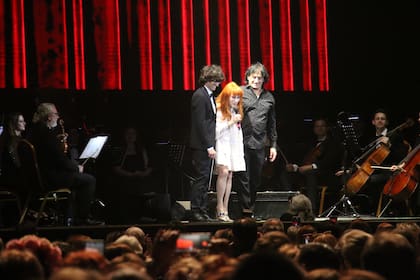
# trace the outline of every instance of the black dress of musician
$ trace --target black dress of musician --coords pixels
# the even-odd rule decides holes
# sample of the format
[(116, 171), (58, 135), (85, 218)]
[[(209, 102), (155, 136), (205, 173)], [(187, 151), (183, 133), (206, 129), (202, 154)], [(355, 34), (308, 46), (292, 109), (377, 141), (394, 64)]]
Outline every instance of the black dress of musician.
[(123, 137), (123, 142), (121, 146), (113, 146), (112, 180), (114, 181), (113, 186), (117, 191), (114, 191), (112, 200), (118, 210), (117, 216), (118, 222), (131, 223), (139, 222), (143, 218), (156, 216), (150, 206), (159, 191), (156, 182), (148, 151), (139, 134), (138, 130), (134, 127), (128, 127), (124, 130)]

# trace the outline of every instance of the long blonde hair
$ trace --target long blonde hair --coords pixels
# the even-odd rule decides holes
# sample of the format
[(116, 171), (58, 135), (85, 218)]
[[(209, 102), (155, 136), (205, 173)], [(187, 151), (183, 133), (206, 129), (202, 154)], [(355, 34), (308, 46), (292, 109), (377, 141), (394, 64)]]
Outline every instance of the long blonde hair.
[(230, 120), (232, 117), (230, 105), (230, 97), (233, 96), (240, 96), (240, 101), (239, 101), (237, 110), (239, 114), (243, 117), (243, 90), (234, 82), (229, 82), (223, 89), (221, 93), (218, 96), (216, 100), (217, 105), (217, 109), (221, 112), (223, 117), (221, 118), (225, 119)]

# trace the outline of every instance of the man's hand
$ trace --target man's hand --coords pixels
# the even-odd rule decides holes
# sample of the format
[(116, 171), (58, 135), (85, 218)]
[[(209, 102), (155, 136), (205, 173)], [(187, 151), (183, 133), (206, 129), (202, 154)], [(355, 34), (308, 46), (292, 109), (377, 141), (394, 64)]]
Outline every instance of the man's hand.
[(276, 148), (272, 147), (270, 148), (269, 157), (269, 161), (272, 162), (276, 159), (277, 155), (277, 151)]
[(216, 152), (214, 148), (210, 148), (212, 149), (208, 149), (208, 157), (212, 159), (214, 159), (216, 155)]

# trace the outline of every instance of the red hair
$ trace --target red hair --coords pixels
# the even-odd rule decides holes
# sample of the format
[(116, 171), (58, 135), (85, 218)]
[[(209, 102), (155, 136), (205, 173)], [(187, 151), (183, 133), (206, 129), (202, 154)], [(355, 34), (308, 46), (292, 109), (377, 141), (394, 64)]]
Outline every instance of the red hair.
[(222, 119), (225, 119), (230, 120), (232, 117), (230, 103), (230, 97), (233, 96), (240, 96), (240, 100), (238, 104), (238, 112), (243, 118), (243, 90), (234, 82), (229, 82), (223, 89), (221, 93), (218, 96), (216, 100), (218, 110), (220, 110), (222, 114)]

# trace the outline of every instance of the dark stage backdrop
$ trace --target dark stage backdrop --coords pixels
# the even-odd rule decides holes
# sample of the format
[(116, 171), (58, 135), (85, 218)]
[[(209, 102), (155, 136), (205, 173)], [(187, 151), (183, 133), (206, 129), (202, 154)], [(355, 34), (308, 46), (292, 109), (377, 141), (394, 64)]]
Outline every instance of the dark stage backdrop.
[(264, 62), (272, 76), (267, 87), (274, 92), (277, 102), (277, 113), (282, 141), (299, 133), (303, 119), (321, 114), (329, 116), (334, 122), (338, 111), (355, 112), (369, 120), (371, 112), (381, 106), (389, 111), (396, 126), (408, 115), (414, 115), (418, 109), (416, 101), (420, 86), (418, 70), (420, 63), (418, 36), (420, 30), (419, 1), (346, 0), (96, 0), (0, 0), (0, 112), (23, 111), (29, 121), (37, 104), (42, 101), (56, 102), (68, 126), (99, 125), (106, 127), (120, 127), (129, 122), (135, 122), (159, 134), (171, 134), (188, 135), (190, 94), (197, 86), (197, 77), (200, 67), (208, 63), (221, 64), (229, 80), (242, 81), (246, 66), (256, 61)]

